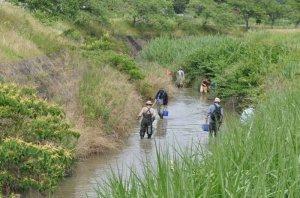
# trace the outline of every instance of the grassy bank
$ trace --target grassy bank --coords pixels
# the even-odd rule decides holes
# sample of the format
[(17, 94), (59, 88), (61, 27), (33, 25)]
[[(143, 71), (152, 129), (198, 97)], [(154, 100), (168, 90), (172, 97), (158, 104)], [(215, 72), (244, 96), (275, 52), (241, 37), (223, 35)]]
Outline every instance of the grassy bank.
[(249, 197), (297, 197), (299, 193), (300, 178), (299, 165), (299, 144), (300, 116), (299, 101), (300, 93), (299, 78), (300, 66), (298, 62), (292, 70), (281, 70), (276, 76), (268, 80), (268, 84), (272, 86), (264, 96), (265, 100), (256, 106), (254, 119), (245, 125), (241, 125), (238, 118), (233, 118), (229, 120), (219, 136), (215, 139), (211, 139), (207, 148), (196, 145), (193, 149), (175, 156), (171, 156), (166, 153), (157, 153), (157, 164), (153, 166), (146, 163), (142, 176), (133, 172), (128, 180), (123, 179), (117, 175), (110, 178), (108, 185), (98, 190), (98, 197)]
[[(77, 151), (78, 156), (83, 156), (118, 148), (121, 139), (129, 133), (131, 128), (136, 124), (135, 117), (144, 99), (152, 98), (159, 86), (170, 84), (170, 79), (166, 78), (163, 69), (156, 67), (156, 80), (153, 81), (153, 71), (136, 63), (133, 59), (129, 57), (130, 51), (122, 37), (118, 37), (112, 32), (110, 24), (104, 25), (98, 21), (92, 13), (80, 13), (85, 15), (80, 24), (71, 22), (65, 15), (55, 18), (46, 14), (42, 15), (30, 13), (26, 10), (4, 2), (1, 6), (0, 32), (4, 36), (0, 43), (0, 52), (1, 62), (0, 77), (3, 81), (29, 85), (37, 88), (41, 97), (58, 103), (64, 107), (68, 117), (74, 124), (81, 134), (78, 142)], [(93, 23), (92, 28), (88, 27)]]
[(272, 33), (266, 30), (265, 31), (251, 32), (240, 37), (230, 36), (212, 36), (176, 38), (164, 37), (159, 38), (152, 41), (147, 48), (145, 48), (141, 54), (141, 58), (153, 62), (160, 64), (175, 71), (178, 67), (182, 66), (186, 72), (187, 76), (186, 83), (199, 87), (200, 81), (206, 77), (210, 78), (216, 85), (212, 93), (213, 96), (221, 97), (222, 99), (235, 101), (235, 105), (239, 108), (250, 103), (254, 103), (260, 100), (261, 94), (268, 88), (266, 79), (271, 78), (283, 70), (286, 70), (296, 64), (297, 54), (299, 51), (297, 44), (299, 39), (299, 31), (287, 33), (282, 32)]
[(265, 103), (259, 106), (253, 123), (242, 127), (237, 121), (233, 121), (227, 126), (229, 127), (219, 138), (212, 141), (209, 147), (209, 152), (204, 153), (200, 148), (196, 149), (191, 153), (182, 154), (182, 157), (174, 159), (164, 154), (159, 154), (157, 159), (158, 163), (155, 167), (145, 167), (145, 174), (143, 178), (132, 174), (128, 182), (123, 181), (117, 177), (111, 179), (109, 186), (105, 189), (99, 192), (99, 196), (110, 197), (212, 197), (220, 196), (221, 197), (241, 197), (250, 195), (256, 197), (280, 197), (289, 196), (293, 197), (299, 195), (299, 177), (300, 179), (298, 158), (299, 154), (299, 136), (297, 133), (300, 127), (298, 120), (300, 119), (300, 113), (299, 108), (294, 108), (300, 105), (298, 99), (300, 96), (299, 90), (289, 90), (292, 88), (288, 88), (283, 93), (273, 92), (269, 95), (270, 99)]
[[(0, 32), (3, 37), (0, 42), (0, 83), (5, 82), (5, 86), (9, 86), (9, 92), (28, 84), (32, 93), (36, 90), (38, 97), (34, 96), (33, 105), (22, 106), (16, 100), (7, 102), (1, 86), (0, 95), (0, 126), (1, 132), (6, 131), (1, 135), (0, 148), (0, 155), (2, 159), (0, 165), (0, 184), (3, 193), (20, 192), (24, 190), (33, 189), (43, 191), (54, 189), (62, 177), (66, 175), (75, 158), (88, 156), (95, 153), (101, 153), (118, 149), (122, 143), (122, 141), (136, 124), (136, 116), (144, 99), (152, 98), (154, 93), (162, 84), (169, 85), (171, 81), (165, 77), (163, 69), (157, 66), (154, 73), (148, 68), (137, 64), (129, 55), (129, 48), (123, 38), (115, 37), (110, 30), (110, 26), (104, 26), (92, 16), (80, 24), (75, 24), (67, 18), (43, 18), (24, 9), (5, 2), (0, 5)], [(51, 113), (39, 111), (43, 110), (36, 104), (58, 103), (63, 109), (50, 108)], [(59, 115), (52, 119), (49, 114), (54, 113), (59, 110)], [(15, 109), (6, 109), (10, 105), (16, 105)], [(21, 113), (33, 113), (27, 117)], [(71, 125), (77, 133), (71, 133)], [(152, 81), (156, 73), (157, 81)], [(14, 89), (12, 83), (18, 84)], [(20, 126), (12, 124), (17, 121)], [(64, 119), (70, 121), (70, 126)], [(29, 97), (25, 96), (25, 102)]]

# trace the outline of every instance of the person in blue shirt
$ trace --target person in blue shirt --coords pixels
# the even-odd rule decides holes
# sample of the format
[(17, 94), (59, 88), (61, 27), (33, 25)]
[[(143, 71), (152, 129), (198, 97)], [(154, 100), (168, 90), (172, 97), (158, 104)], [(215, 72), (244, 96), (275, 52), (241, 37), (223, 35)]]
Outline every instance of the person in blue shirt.
[(211, 136), (216, 136), (223, 121), (224, 114), (223, 109), (220, 104), (221, 100), (219, 98), (215, 98), (213, 104), (209, 106), (207, 114), (206, 121), (207, 122), (209, 123), (209, 132)]

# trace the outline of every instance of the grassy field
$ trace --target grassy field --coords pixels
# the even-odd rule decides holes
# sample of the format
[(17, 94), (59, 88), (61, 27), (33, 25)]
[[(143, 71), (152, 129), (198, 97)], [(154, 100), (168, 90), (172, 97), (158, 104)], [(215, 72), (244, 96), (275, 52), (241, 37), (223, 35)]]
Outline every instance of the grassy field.
[(77, 26), (64, 19), (49, 21), (43, 23), (26, 10), (8, 3), (0, 5), (0, 32), (3, 37), (0, 41), (0, 57), (1, 61), (0, 76), (1, 80), (34, 86), (40, 91), (40, 95), (63, 106), (69, 118), (81, 135), (78, 142), (77, 149), (78, 156), (83, 156), (118, 148), (118, 139), (127, 135), (132, 127), (136, 125), (136, 117), (143, 99), (153, 98), (156, 90), (161, 86), (169, 86), (171, 80), (165, 77), (164, 69), (157, 66), (154, 73), (149, 67), (141, 66), (129, 57), (129, 48), (123, 38), (115, 37), (109, 26), (103, 26), (92, 21)]
[[(284, 32), (272, 34), (268, 32), (253, 33), (247, 34), (247, 41), (267, 43), (267, 46), (278, 46), (282, 44), (290, 48), (278, 63), (270, 65), (275, 71), (264, 74), (264, 89), (266, 93), (262, 94), (255, 108), (255, 116), (252, 121), (244, 125), (240, 123), (239, 118), (233, 117), (227, 122), (217, 138), (211, 139), (207, 148), (203, 148), (199, 145), (194, 145), (192, 149), (181, 152), (175, 156), (171, 156), (167, 153), (157, 152), (157, 164), (152, 166), (145, 162), (145, 166), (142, 176), (133, 171), (129, 179), (125, 179), (118, 175), (111, 176), (107, 185), (98, 189), (97, 192), (99, 197), (247, 197), (251, 195), (251, 197), (297, 197), (299, 193), (300, 180), (299, 163), (300, 145), (299, 141), (300, 119), (299, 99), (300, 95), (299, 76), (300, 69), (299, 60), (299, 33)], [(247, 56), (243, 59), (247, 62)]]

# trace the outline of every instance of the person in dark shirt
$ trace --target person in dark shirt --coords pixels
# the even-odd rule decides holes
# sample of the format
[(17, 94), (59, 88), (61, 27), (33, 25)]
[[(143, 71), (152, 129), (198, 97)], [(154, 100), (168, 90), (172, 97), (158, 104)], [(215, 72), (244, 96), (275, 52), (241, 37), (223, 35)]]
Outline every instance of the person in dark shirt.
[(161, 119), (162, 117), (163, 119), (163, 110), (166, 109), (166, 108), (168, 104), (168, 95), (165, 89), (161, 88), (157, 93), (155, 97), (155, 102), (157, 106), (157, 112)]

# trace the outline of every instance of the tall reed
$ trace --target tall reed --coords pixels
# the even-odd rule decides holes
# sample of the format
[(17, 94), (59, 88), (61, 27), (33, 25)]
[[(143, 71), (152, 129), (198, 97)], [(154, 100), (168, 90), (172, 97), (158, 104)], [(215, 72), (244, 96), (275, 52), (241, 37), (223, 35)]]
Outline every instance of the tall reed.
[(144, 175), (138, 175), (134, 171), (128, 180), (115, 175), (109, 179), (108, 185), (98, 190), (98, 195), (106, 197), (250, 197), (285, 197), (283, 196), (296, 197), (300, 192), (300, 173), (299, 169), (300, 141), (300, 108), (298, 108), (300, 104), (300, 93), (298, 85), (297, 89), (289, 87), (281, 93), (274, 91), (269, 94), (267, 100), (256, 108), (254, 119), (249, 123), (245, 125), (241, 125), (237, 119), (231, 120), (218, 138), (211, 139), (206, 153), (199, 147), (192, 151), (185, 152), (175, 158), (167, 154), (157, 153), (157, 163), (154, 167), (145, 162)]

